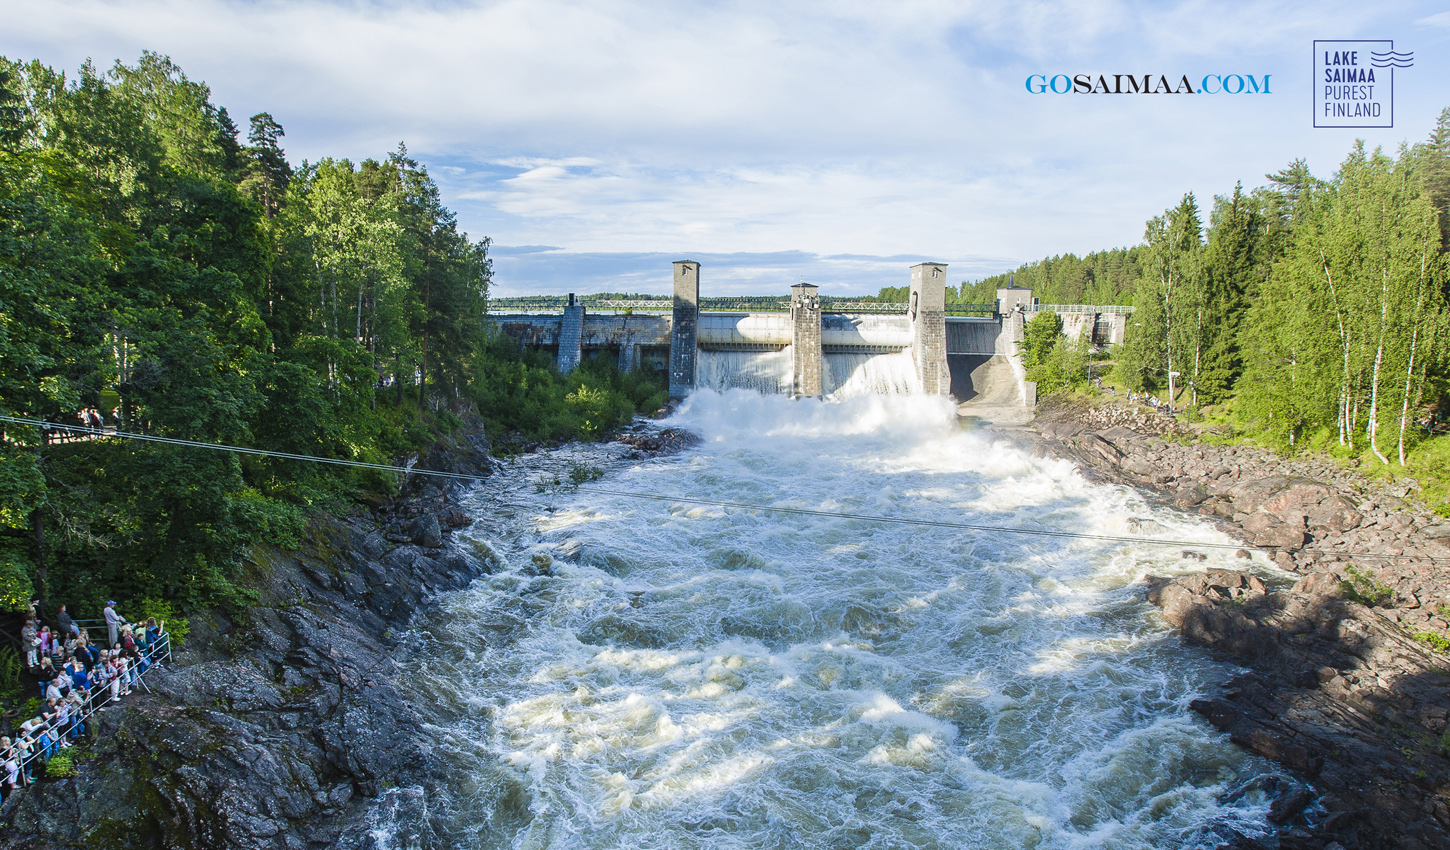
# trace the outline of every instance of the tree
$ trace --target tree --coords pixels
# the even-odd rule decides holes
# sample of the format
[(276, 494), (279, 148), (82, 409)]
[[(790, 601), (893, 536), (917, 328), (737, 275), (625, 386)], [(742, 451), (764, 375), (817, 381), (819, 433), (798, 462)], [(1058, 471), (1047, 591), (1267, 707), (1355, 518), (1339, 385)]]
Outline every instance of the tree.
[(270, 114), (263, 112), (252, 116), (250, 120), (249, 146), (244, 152), (247, 162), (241, 184), (244, 190), (259, 203), (268, 219), (275, 217), (292, 177), (292, 170), (278, 141), (285, 134), (282, 126), (275, 121)]
[(1247, 294), (1257, 288), (1258, 260), (1257, 254), (1262, 230), (1262, 221), (1255, 202), (1244, 195), (1240, 183), (1231, 197), (1216, 197), (1204, 265), (1203, 321), (1201, 327), (1202, 358), (1194, 378), (1195, 390), (1206, 402), (1215, 403), (1227, 398), (1242, 367), (1240, 352), (1239, 330), (1247, 305)]

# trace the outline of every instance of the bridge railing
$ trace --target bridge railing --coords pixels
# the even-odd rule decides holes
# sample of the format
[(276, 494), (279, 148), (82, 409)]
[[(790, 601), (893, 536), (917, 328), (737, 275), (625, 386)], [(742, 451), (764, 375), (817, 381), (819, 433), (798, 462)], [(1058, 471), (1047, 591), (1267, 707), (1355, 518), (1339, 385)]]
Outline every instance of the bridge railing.
[(946, 305), (945, 312), (947, 316), (995, 316), (997, 312), (997, 304), (973, 304), (959, 303)]
[(1132, 313), (1136, 308), (1132, 306), (1116, 305), (1049, 305), (1041, 304), (1033, 307), (1032, 312), (1079, 313), (1096, 313), (1100, 314), (1115, 313)]
[[(700, 299), (699, 306), (702, 311), (761, 313), (788, 312), (791, 307), (789, 297), (748, 297), (709, 297)], [(488, 309), (491, 314), (501, 315), (561, 312), (569, 301), (563, 296), (531, 296), (490, 299)], [(577, 299), (588, 311), (595, 312), (668, 313), (674, 308), (672, 298), (662, 297), (657, 299)], [(904, 314), (910, 306), (904, 302), (868, 301), (827, 296), (821, 298), (822, 311), (830, 313), (882, 314)], [(991, 316), (996, 314), (996, 304), (951, 304), (946, 307), (946, 315), (975, 316)]]
[[(539, 296), (490, 299), (487, 312), (495, 314), (559, 313), (568, 305), (568, 298), (560, 296)], [(646, 299), (585, 299), (576, 300), (591, 312), (669, 313), (673, 310), (672, 298)]]

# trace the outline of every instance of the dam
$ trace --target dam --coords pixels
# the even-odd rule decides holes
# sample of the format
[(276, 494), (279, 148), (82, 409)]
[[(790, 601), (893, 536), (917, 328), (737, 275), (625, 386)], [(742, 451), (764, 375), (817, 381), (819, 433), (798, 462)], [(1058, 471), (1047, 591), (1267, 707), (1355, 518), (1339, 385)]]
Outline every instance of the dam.
[(803, 282), (791, 287), (789, 298), (701, 298), (700, 263), (684, 259), (673, 264), (673, 292), (670, 300), (597, 301), (589, 308), (571, 295), (563, 305), (525, 304), (490, 310), (499, 329), (525, 346), (553, 350), (560, 368), (569, 372), (586, 355), (606, 352), (617, 358), (619, 369), (667, 368), (670, 396), (682, 400), (698, 387), (721, 389), (736, 387), (792, 396), (841, 398), (870, 393), (918, 393), (949, 397), (970, 407), (1031, 409), (1036, 389), (1026, 378), (1017, 349), (1026, 322), (1042, 311), (1057, 311), (1070, 338), (1088, 334), (1096, 345), (1121, 343), (1129, 308), (1037, 304), (1029, 288), (999, 288), (995, 305), (946, 305), (946, 264), (925, 262), (911, 266), (908, 302), (901, 304), (825, 298), (817, 286)]
[[(1190, 701), (1229, 682), (1236, 668), (1175, 639), (1137, 584), (1144, 573), (1172, 576), (1203, 568), (1176, 550), (1139, 543), (1145, 528), (1190, 547), (1209, 544), (1208, 566), (1234, 565), (1221, 531), (1123, 487), (1094, 484), (1063, 462), (1038, 457), (985, 429), (960, 428), (962, 394), (991, 395), (991, 364), (1012, 368), (1023, 322), (1039, 310), (1027, 290), (1003, 290), (989, 312), (953, 317), (929, 290), (934, 263), (912, 267), (912, 300), (880, 310), (845, 304), (802, 282), (767, 306), (700, 299), (697, 265), (676, 264), (674, 297), (649, 311), (566, 302), (566, 313), (495, 314), (500, 325), (555, 350), (562, 366), (603, 350), (634, 368), (666, 369), (681, 402), (660, 426), (696, 434), (699, 443), (679, 455), (642, 456), (623, 443), (578, 443), (501, 461), (489, 484), (470, 491), (463, 505), (476, 520), (459, 538), (489, 564), (485, 576), (443, 601), (437, 616), (419, 624), (409, 674), (440, 708), (437, 752), (452, 780), (433, 802), (433, 827), (446, 846), (486, 848), (889, 848), (1188, 850), (1271, 836), (1266, 798), (1246, 791), (1273, 770), (1189, 710)], [(577, 468), (597, 469), (605, 484), (550, 489)], [(378, 847), (409, 847), (404, 826), (381, 822)], [(873, 382), (910, 386), (899, 395), (870, 391)], [(1098, 332), (1097, 316), (1077, 322), (1081, 333)]]

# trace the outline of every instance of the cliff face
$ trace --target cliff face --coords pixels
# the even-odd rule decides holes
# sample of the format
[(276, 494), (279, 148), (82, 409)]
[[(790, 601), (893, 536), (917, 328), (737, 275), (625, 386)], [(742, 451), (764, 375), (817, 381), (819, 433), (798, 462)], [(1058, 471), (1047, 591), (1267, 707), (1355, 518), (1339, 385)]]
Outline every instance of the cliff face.
[(1072, 460), (1093, 477), (1136, 486), (1183, 510), (1201, 515), (1229, 534), (1266, 552), (1279, 567), (1300, 577), (1290, 589), (1272, 590), (1250, 573), (1216, 569), (1170, 581), (1147, 577), (1150, 598), (1185, 640), (1220, 651), (1248, 669), (1221, 692), (1193, 702), (1192, 707), (1242, 746), (1282, 764), (1308, 785), (1283, 784), (1277, 805), (1280, 847), (1347, 850), (1398, 847), (1420, 850), (1450, 847), (1450, 660), (1413, 636), (1418, 633), (1445, 634), (1448, 625), (1441, 606), (1450, 602), (1450, 526), (1402, 498), (1407, 494), (1321, 459), (1284, 459), (1259, 449), (1181, 443), (1161, 438), (1175, 427), (1167, 417), (1135, 406), (1109, 405), (1100, 408), (1049, 411), (1036, 421), (1035, 451)]
[[(453, 546), (447, 532), (469, 522), (451, 502), (451, 490), (421, 480), (412, 482), (405, 497), (371, 516), (318, 520), (300, 551), (256, 551), (251, 565), (260, 599), (233, 621), (218, 612), (193, 617), (191, 639), (175, 665), (148, 674), (149, 695), (139, 691), (122, 706), (101, 711), (95, 721), (94, 758), (83, 760), (78, 778), (41, 783), (11, 798), (3, 813), (0, 847), (121, 847), (234, 848), (373, 847), (385, 832), (403, 844), (430, 844), (428, 808), (435, 767), (424, 732), (428, 696), (412, 691), (397, 665), (399, 633), (433, 594), (463, 587), (486, 567)], [(488, 474), (487, 443), (478, 436), (434, 450), (420, 465), (468, 474)]]

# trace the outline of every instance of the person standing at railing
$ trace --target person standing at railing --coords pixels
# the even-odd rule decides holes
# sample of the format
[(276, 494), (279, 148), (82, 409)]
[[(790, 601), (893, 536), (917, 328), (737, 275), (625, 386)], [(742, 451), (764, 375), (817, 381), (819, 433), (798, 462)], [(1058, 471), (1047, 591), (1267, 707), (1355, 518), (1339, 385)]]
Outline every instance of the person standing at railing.
[(36, 684), (43, 699), (44, 692), (49, 683), (54, 679), (58, 672), (55, 668), (51, 659), (47, 656), (42, 656), (38, 665), (32, 672), (35, 678)]
[(72, 721), (69, 731), (70, 740), (76, 740), (85, 734), (86, 729), (84, 721), (87, 700), (80, 692), (74, 691), (68, 699)]
[(99, 648), (89, 642), (87, 632), (83, 629), (76, 653), (76, 656), (87, 671), (93, 674), (102, 657)]
[(59, 740), (60, 749), (70, 748), (69, 731), (71, 724), (71, 704), (68, 698), (57, 702), (55, 708), (55, 714), (52, 724), (52, 728)]
[(119, 701), (121, 696), (123, 669), (120, 664), (119, 654), (118, 650), (112, 650), (105, 666), (105, 674), (110, 690), (112, 701)]
[(0, 792), (3, 792), (3, 799), (8, 800), (13, 793), (21, 786), (21, 767), (10, 737), (0, 737)]
[(113, 600), (107, 602), (104, 614), (105, 621), (107, 626), (109, 639), (106, 645), (108, 647), (113, 647), (118, 639), (120, 627), (125, 623), (124, 618), (115, 610), (116, 602)]
[(83, 663), (76, 658), (72, 658), (67, 664), (67, 670), (71, 679), (72, 693), (89, 691), (91, 683)]

